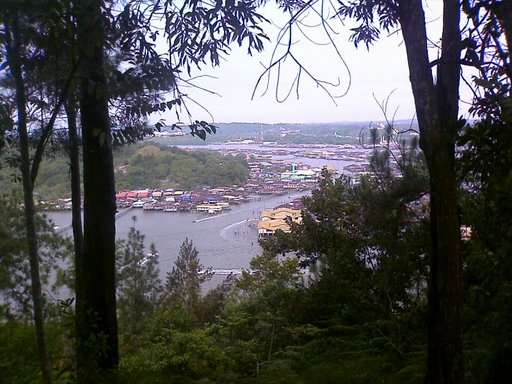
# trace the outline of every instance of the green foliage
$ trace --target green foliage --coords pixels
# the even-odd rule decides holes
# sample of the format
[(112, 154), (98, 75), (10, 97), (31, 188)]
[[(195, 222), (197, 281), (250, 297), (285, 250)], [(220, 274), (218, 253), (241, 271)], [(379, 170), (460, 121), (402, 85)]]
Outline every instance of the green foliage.
[(30, 325), (15, 321), (0, 323), (0, 368), (2, 371), (2, 381), (6, 383), (34, 383), (40, 381), (39, 365), (38, 361), (37, 348), (35, 342), (35, 329)]
[[(267, 20), (257, 12), (258, 4), (249, 2), (220, 2), (209, 4), (186, 0), (178, 7), (171, 1), (164, 1), (142, 7), (135, 1), (124, 2), (117, 13), (105, 12), (107, 31), (106, 38), (111, 52), (116, 52), (110, 68), (108, 86), (116, 110), (114, 122), (117, 127), (113, 132), (114, 141), (119, 143), (134, 142), (152, 134), (153, 130), (144, 121), (148, 116), (157, 112), (175, 111), (177, 120), (182, 120), (180, 116), (185, 113), (192, 120), (186, 104), (190, 96), (183, 93), (182, 87), (196, 86), (189, 80), (193, 70), (202, 68), (204, 64), (219, 65), (221, 57), (229, 54), (229, 46), (234, 43), (240, 46), (246, 43), (249, 53), (263, 50), (263, 42), (268, 39), (259, 25)], [(216, 133), (216, 127), (211, 123), (196, 120), (187, 125), (192, 135), (205, 141), (207, 134)], [(163, 125), (162, 120), (154, 125), (159, 132)], [(172, 129), (182, 128), (173, 123)], [(161, 40), (159, 44), (154, 44), (157, 39)]]
[(205, 269), (200, 263), (197, 250), (191, 241), (187, 238), (181, 245), (178, 257), (172, 270), (167, 273), (165, 288), (167, 298), (172, 302), (181, 303), (191, 314), (197, 308), (200, 300), (200, 284), (212, 277), (211, 268)]
[(116, 155), (116, 162), (123, 165), (122, 170), (117, 170), (117, 181), (118, 189), (131, 189), (151, 186), (156, 187), (173, 186), (186, 189), (192, 189), (202, 185), (218, 186), (223, 185), (244, 185), (248, 179), (248, 167), (246, 161), (240, 157), (227, 156), (211, 151), (201, 151), (187, 152), (177, 148), (170, 148), (154, 144), (147, 144), (139, 147), (135, 154), (130, 156), (131, 148), (125, 156), (123, 149)]
[[(35, 329), (33, 324), (13, 319), (3, 321), (0, 325), (0, 367), (2, 371), (1, 383), (39, 383), (41, 379), (40, 369), (37, 352)], [(49, 351), (52, 357), (52, 381), (56, 384), (66, 384), (74, 382), (73, 360), (74, 356), (72, 343), (68, 327), (59, 321), (51, 321), (47, 326)]]
[(173, 329), (165, 329), (161, 331), (158, 340), (142, 349), (136, 354), (129, 356), (122, 360), (120, 370), (136, 377), (149, 374), (162, 377), (176, 375), (181, 375), (194, 378), (208, 377), (215, 378), (224, 377), (228, 372), (232, 362), (223, 349), (216, 343), (214, 331), (207, 328), (184, 332)]
[[(420, 383), (423, 379), (425, 300), (423, 292), (427, 276), (426, 257), (428, 250), (428, 223), (422, 200), (428, 185), (421, 157), (405, 151), (397, 158), (385, 150), (374, 154), (371, 163), (373, 173), (356, 184), (350, 179), (344, 177), (334, 180), (325, 174), (317, 190), (313, 191), (311, 197), (304, 198), (303, 224), (292, 224), (291, 234), (279, 233), (275, 238), (261, 242), (264, 248), (275, 253), (295, 251), (303, 266), (309, 266), (309, 284), (301, 299), (303, 322), (310, 322), (324, 333), (314, 335), (313, 340), (305, 343), (302, 348), (317, 348), (316, 359), (298, 375), (305, 381), (358, 383), (369, 382), (401, 382)], [(397, 163), (400, 175), (390, 167)]]
[(298, 260), (295, 258), (280, 258), (269, 252), (265, 252), (253, 258), (250, 263), (250, 271), (243, 271), (242, 276), (237, 280), (235, 285), (241, 292), (245, 292), (250, 295), (256, 295), (261, 294), (264, 296), (269, 293), (278, 289), (295, 288), (299, 285), (301, 275), (298, 269)]
[(3, 148), (13, 139), (15, 126), (13, 118), (11, 114), (9, 102), (7, 101), (6, 97), (2, 95), (0, 98), (0, 154), (3, 154)]
[(236, 280), (236, 276), (234, 274), (230, 274), (225, 278), (221, 284), (214, 288), (209, 290), (202, 298), (201, 303), (195, 311), (196, 316), (199, 324), (216, 324), (224, 310), (234, 288), (233, 286)]
[(312, 196), (304, 199), (303, 225), (293, 225), (291, 234), (280, 234), (274, 244), (264, 244), (265, 247), (276, 247), (278, 251), (295, 251), (305, 265), (311, 265), (312, 284), (308, 292), (314, 297), (311, 303), (316, 321), (342, 319), (349, 322), (369, 321), (377, 317), (393, 317), (397, 314), (412, 311), (421, 301), (421, 293), (426, 277), (425, 257), (427, 246), (428, 229), (420, 208), (412, 203), (424, 192), (415, 184), (406, 189), (407, 183), (403, 177), (394, 181), (388, 180), (388, 186), (383, 186), (378, 179), (363, 179), (359, 185), (353, 187), (350, 180), (343, 178), (332, 180), (326, 174), (318, 190), (313, 191)]
[[(0, 273), (0, 291), (4, 308), (4, 315), (13, 316), (24, 320), (32, 319), (32, 308), (30, 274), (27, 250), (24, 216), (20, 196), (15, 193), (0, 196), (0, 215), (3, 219), (0, 223)], [(70, 259), (72, 251), (69, 239), (62, 238), (56, 233), (52, 223), (44, 216), (35, 216), (36, 226), (38, 233), (40, 252), (41, 281), (50, 293), (54, 288), (50, 277), (66, 266)]]
[(35, 186), (35, 190), (37, 193), (36, 199), (39, 197), (43, 199), (62, 197), (69, 195), (70, 186), (69, 171), (68, 172), (69, 164), (69, 160), (62, 156), (56, 154), (49, 158), (43, 159)]
[(158, 254), (153, 244), (151, 244), (149, 252), (145, 253), (144, 242), (144, 236), (133, 225), (128, 232), (127, 239), (118, 241), (117, 272), (117, 301), (120, 335), (123, 349), (138, 348), (147, 328), (147, 317), (153, 313), (160, 303), (163, 288), (159, 277)]
[(385, 0), (370, 1), (366, 0), (360, 0), (362, 1), (340, 2), (337, 12), (340, 17), (344, 20), (351, 18), (355, 19), (359, 24), (355, 27), (351, 29), (352, 33), (350, 40), (354, 43), (356, 47), (361, 43), (365, 44), (367, 48), (373, 43), (378, 40), (381, 32), (376, 25), (377, 21), (373, 21), (377, 19), (379, 27), (387, 32), (398, 24), (398, 18), (397, 7), (393, 4)]
[(512, 328), (509, 321), (512, 304), (511, 286), (512, 266), (509, 240), (512, 236), (512, 174), (511, 170), (512, 154), (510, 147), (512, 140), (509, 127), (504, 121), (496, 122), (483, 121), (467, 128), (461, 140), (465, 147), (460, 160), (464, 187), (461, 192), (461, 201), (462, 223), (470, 229), (470, 238), (463, 243), (465, 270), (465, 304), (464, 311), (466, 331), (465, 335), (466, 351), (467, 382), (474, 383), (496, 382), (510, 377), (508, 368), (512, 363), (512, 346), (507, 342), (512, 336)]
[(194, 313), (188, 310), (182, 303), (176, 301), (164, 302), (151, 317), (147, 319), (148, 323), (148, 331), (147, 338), (152, 341), (158, 340), (162, 331), (165, 330), (177, 330), (181, 332), (189, 332), (197, 328), (198, 322)]
[(265, 361), (270, 360), (273, 353), (289, 343), (301, 341), (293, 330), (299, 323), (301, 304), (301, 280), (297, 259), (279, 258), (267, 251), (251, 260), (251, 272), (244, 271), (242, 275), (234, 284), (230, 302), (227, 303), (222, 317), (222, 323), (229, 332), (231, 339), (239, 340), (239, 344), (232, 348), (246, 358), (239, 360), (240, 368), (248, 373), (254, 370), (254, 363), (258, 366)]
[[(191, 189), (204, 185), (216, 186), (225, 185), (243, 185), (247, 182), (249, 175), (248, 166), (243, 154), (225, 156), (213, 151), (200, 151), (188, 152), (180, 149), (147, 142), (136, 145), (130, 145), (119, 147), (114, 153), (116, 168), (116, 186), (118, 190), (144, 188), (148, 187), (157, 188), (165, 188), (172, 187), (186, 189)], [(43, 160), (40, 172), (35, 188), (40, 199), (56, 198), (69, 195), (69, 180), (68, 161), (62, 154), (56, 153), (50, 157)], [(7, 167), (0, 169), (0, 190), (9, 190), (17, 184), (12, 183), (12, 170)]]
[(510, 50), (512, 27), (510, 23), (511, 11), (509, 2), (497, 1), (466, 0), (462, 4), (462, 9), (468, 20), (468, 35), (462, 42), (464, 53), (464, 61), (478, 67), (479, 71), (472, 76), (475, 91), (472, 105), (470, 111), (483, 120), (497, 122), (510, 121), (512, 117), (512, 102), (510, 95), (512, 77), (510, 54), (504, 53)]

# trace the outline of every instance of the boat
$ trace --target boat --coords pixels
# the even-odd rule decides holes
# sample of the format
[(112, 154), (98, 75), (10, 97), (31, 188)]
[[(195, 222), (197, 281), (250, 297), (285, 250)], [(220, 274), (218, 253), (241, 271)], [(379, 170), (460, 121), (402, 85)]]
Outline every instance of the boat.
[(215, 205), (222, 207), (223, 210), (230, 210), (231, 208), (229, 202), (219, 202)]
[(221, 206), (214, 204), (199, 204), (201, 205), (197, 205), (196, 210), (199, 212), (203, 212), (211, 214), (216, 213), (222, 211), (222, 206)]
[(145, 204), (145, 202), (141, 200), (139, 200), (134, 202), (133, 202), (131, 206), (133, 207), (131, 208), (143, 208)]

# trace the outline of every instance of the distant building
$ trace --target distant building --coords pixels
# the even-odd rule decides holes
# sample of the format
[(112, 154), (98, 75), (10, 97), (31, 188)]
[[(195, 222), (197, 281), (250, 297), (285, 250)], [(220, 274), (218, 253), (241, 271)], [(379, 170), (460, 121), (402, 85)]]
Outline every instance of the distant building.
[(281, 180), (299, 180), (314, 179), (318, 176), (316, 172), (312, 170), (308, 169), (304, 170), (294, 170), (283, 172), (280, 174)]
[(288, 217), (294, 222), (299, 223), (302, 221), (301, 212), (300, 210), (291, 209), (291, 208), (282, 207), (275, 209), (262, 211), (260, 216), (260, 220), (257, 227), (258, 231), (258, 236), (262, 237), (274, 235), (277, 230), (281, 230), (284, 232), (290, 232), (290, 227), (287, 221)]

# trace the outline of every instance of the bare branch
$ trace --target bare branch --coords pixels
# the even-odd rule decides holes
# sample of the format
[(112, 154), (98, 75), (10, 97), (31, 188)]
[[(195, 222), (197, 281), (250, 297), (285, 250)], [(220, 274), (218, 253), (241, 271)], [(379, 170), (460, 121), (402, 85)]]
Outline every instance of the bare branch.
[[(254, 99), (257, 90), (265, 78), (265, 83), (261, 97), (269, 91), (273, 71), (277, 71), (275, 96), (276, 100), (281, 103), (287, 100), (294, 89), (297, 98), (300, 98), (300, 83), (304, 76), (310, 80), (328, 96), (336, 106), (336, 99), (343, 97), (348, 93), (351, 85), (351, 73), (339, 49), (335, 43), (333, 37), (337, 33), (328, 21), (335, 19), (341, 22), (339, 17), (335, 12), (335, 17), (329, 16), (329, 9), (336, 9), (332, 1), (318, 0), (310, 0), (297, 10), (290, 12), (290, 17), (284, 26), (280, 28), (268, 65), (263, 65), (264, 69), (255, 84), (251, 98)], [(336, 55), (340, 60), (348, 76), (348, 84), (341, 94), (335, 95), (332, 90), (341, 86), (341, 81), (339, 76), (335, 82), (324, 80), (312, 73), (295, 54), (293, 48), (296, 43), (294, 40), (295, 30), (315, 46), (328, 45), (332, 46)], [(279, 96), (283, 84), (281, 71), (287, 59), (291, 59), (296, 69), (296, 73), (291, 84), (287, 89), (283, 98)], [(310, 27), (322, 29), (327, 42), (318, 42), (310, 37), (305, 29)], [(317, 23), (305, 23), (307, 17), (317, 18)], [(284, 48), (284, 53), (278, 53), (279, 48)]]

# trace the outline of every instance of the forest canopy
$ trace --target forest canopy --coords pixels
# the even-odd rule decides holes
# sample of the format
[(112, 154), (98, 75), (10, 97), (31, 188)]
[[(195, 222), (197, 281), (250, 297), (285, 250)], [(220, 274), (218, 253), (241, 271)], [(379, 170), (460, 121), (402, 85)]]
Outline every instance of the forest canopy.
[[(190, 189), (206, 185), (213, 187), (224, 185), (243, 185), (247, 182), (249, 175), (248, 165), (244, 155), (223, 155), (217, 152), (203, 149), (191, 151), (166, 146), (153, 142), (146, 142), (133, 145), (127, 145), (119, 147), (114, 152), (114, 156), (117, 190), (126, 190), (148, 188), (173, 188)], [(55, 154), (44, 160), (35, 189), (41, 198), (52, 198), (69, 196), (69, 182), (68, 161), (64, 155)], [(13, 170), (5, 167), (0, 170), (0, 190), (7, 191), (12, 187)]]
[(115, 154), (116, 186), (117, 190), (150, 187), (158, 188), (171, 187), (177, 187), (185, 189), (192, 189), (199, 186), (208, 185), (214, 187), (222, 185), (243, 185), (247, 182), (249, 174), (247, 162), (243, 153), (235, 156), (221, 154), (215, 151), (203, 150), (186, 151), (175, 147), (167, 147), (153, 143), (145, 143), (141, 145), (120, 148)]
[[(512, 2), (501, 0), (442, 0), (442, 32), (433, 37), (424, 11), (428, 3), (420, 0), (278, 1), (278, 7), (290, 17), (276, 44), (286, 52), (273, 55), (259, 80), (276, 75), (278, 91), (283, 61), (293, 60), (298, 72), (288, 95), (298, 94), (300, 80), (307, 77), (334, 99), (326, 82), (315, 77), (295, 58), (295, 32), (302, 31), (307, 13), (314, 15), (329, 41), (353, 19), (351, 42), (368, 47), (385, 34), (398, 32), (403, 38), (418, 123), (418, 141), (406, 144), (395, 132), (393, 118), (387, 115), (384, 136), (375, 141), (370, 174), (358, 181), (325, 177), (310, 199), (304, 199), (303, 224), (261, 243), (263, 250), (235, 283), (231, 278), (201, 299), (197, 294), (200, 262), (191, 242), (182, 246), (181, 262), (167, 287), (188, 286), (189, 298), (180, 297), (179, 290), (150, 303), (164, 289), (155, 279), (153, 295), (141, 294), (139, 282), (157, 276), (158, 253), (153, 246), (145, 253), (142, 234), (134, 230), (125, 246), (122, 270), (117, 271), (115, 178), (121, 186), (146, 187), (148, 174), (156, 184), (185, 187), (224, 182), (229, 170), (243, 184), (241, 157), (229, 165), (222, 156), (203, 153), (187, 154), (150, 144), (126, 154), (121, 163), (113, 163), (116, 144), (135, 143), (155, 132), (145, 124), (150, 114), (172, 110), (189, 118), (190, 135), (204, 140), (218, 128), (190, 116), (184, 91), (194, 81), (190, 70), (219, 65), (234, 43), (251, 53), (263, 50), (267, 20), (259, 12), (265, 1), (159, 1), (49, 0), (36, 7), (31, 0), (0, 0), (0, 81), (0, 148), (12, 170), (3, 180), (22, 182), (23, 200), (6, 210), (0, 231), (1, 276), (18, 276), (3, 288), (17, 285), (31, 297), (32, 321), (26, 321), (7, 306), (1, 307), (4, 320), (0, 325), (2, 379), (12, 382), (26, 381), (96, 383), (125, 382), (226, 382), (267, 383), (368, 382), (445, 384), (511, 382), (511, 324), (511, 156)], [(48, 262), (46, 235), (53, 236), (52, 226), (40, 224), (35, 202), (42, 181), (53, 183), (69, 171), (71, 182), (75, 297), (50, 303), (45, 283)], [(45, 166), (60, 158), (52, 148), (57, 120), (67, 122), (64, 141), (70, 167), (44, 175)], [(470, 113), (481, 120), (471, 125), (459, 116), (460, 86), (463, 80), (474, 89)], [(119, 295), (139, 298), (144, 305), (133, 310)], [(463, 78), (466, 65), (476, 69), (472, 79)], [(164, 51), (157, 51), (157, 37), (168, 43)], [(31, 352), (37, 343), (39, 369)], [(166, 21), (163, 29), (152, 23), (157, 19)], [(134, 317), (144, 308), (145, 319)]]

